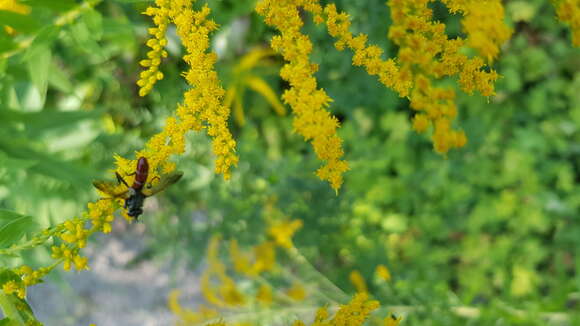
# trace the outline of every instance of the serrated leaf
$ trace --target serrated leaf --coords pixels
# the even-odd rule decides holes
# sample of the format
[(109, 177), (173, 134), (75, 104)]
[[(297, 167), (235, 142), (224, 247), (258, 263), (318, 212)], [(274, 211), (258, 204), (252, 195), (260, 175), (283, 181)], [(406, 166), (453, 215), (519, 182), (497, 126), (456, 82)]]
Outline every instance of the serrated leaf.
[(32, 217), (19, 214), (18, 213), (6, 210), (0, 210), (0, 248), (5, 248), (18, 242), (26, 233), (31, 231), (39, 225), (34, 221)]
[(34, 19), (28, 15), (24, 15), (12, 12), (0, 10), (0, 22), (2, 22), (2, 25), (7, 25), (22, 33), (30, 33), (35, 31), (39, 29), (40, 27), (39, 23)]

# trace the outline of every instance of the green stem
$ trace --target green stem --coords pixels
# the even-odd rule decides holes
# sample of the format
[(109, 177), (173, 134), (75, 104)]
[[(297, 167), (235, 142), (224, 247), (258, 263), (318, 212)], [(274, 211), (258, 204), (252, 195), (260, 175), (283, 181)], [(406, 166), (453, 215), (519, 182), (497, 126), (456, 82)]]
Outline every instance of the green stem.
[(1, 289), (0, 292), (0, 306), (3, 312), (4, 316), (8, 318), (12, 321), (14, 321), (18, 323), (18, 325), (24, 325), (25, 323), (17, 309), (13, 304), (8, 297), (7, 293), (6, 295)]

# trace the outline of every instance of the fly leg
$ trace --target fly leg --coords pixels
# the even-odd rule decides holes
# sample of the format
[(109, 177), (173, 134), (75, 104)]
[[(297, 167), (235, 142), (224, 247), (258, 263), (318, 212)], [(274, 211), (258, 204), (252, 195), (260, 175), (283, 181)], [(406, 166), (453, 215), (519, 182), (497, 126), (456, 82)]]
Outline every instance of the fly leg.
[(154, 176), (147, 185), (148, 190), (149, 189), (152, 188), (152, 184), (154, 180), (160, 180), (160, 177), (158, 176)]
[(118, 184), (122, 183), (128, 187), (126, 188), (130, 188), (129, 186), (123, 178), (118, 172), (115, 172), (116, 177), (118, 182), (120, 183)]

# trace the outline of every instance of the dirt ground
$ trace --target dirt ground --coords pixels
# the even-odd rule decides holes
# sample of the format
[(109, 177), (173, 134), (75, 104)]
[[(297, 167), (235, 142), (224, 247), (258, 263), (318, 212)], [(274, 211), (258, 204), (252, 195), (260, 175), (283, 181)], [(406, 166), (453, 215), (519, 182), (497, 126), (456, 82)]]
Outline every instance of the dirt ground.
[(60, 279), (54, 278), (30, 288), (28, 298), (38, 319), (47, 326), (87, 326), (92, 323), (98, 326), (144, 326), (175, 325), (175, 318), (167, 306), (167, 298), (170, 291), (178, 287), (185, 302), (199, 302), (199, 282), (195, 272), (182, 268), (175, 268), (170, 261), (159, 260), (142, 262), (137, 264), (127, 264), (144, 249), (144, 224), (133, 224), (124, 230), (114, 231), (112, 235), (101, 235), (83, 251), (89, 258), (90, 271), (60, 273)]

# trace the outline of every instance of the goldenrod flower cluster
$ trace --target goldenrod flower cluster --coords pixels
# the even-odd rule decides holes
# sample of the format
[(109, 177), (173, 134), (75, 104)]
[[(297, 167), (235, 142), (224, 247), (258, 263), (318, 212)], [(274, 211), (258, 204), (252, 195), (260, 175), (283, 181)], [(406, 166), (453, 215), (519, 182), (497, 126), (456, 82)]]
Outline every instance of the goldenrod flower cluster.
[(467, 44), (472, 48), (478, 51), (479, 55), (491, 62), (497, 57), (500, 51), (499, 47), (511, 37), (512, 31), (504, 22), (504, 9), (500, 0), (441, 0), (450, 9), (451, 13), (461, 13), (464, 17), (461, 22), (464, 31), (467, 35)]
[[(164, 36), (169, 21), (175, 24), (177, 32), (186, 51), (183, 59), (190, 67), (189, 71), (182, 73), (186, 80), (192, 87), (184, 95), (184, 102), (178, 105), (176, 112), (177, 116), (168, 118), (164, 130), (150, 139), (143, 151), (137, 152), (137, 157), (146, 157), (149, 163), (151, 178), (155, 178), (158, 166), (165, 174), (174, 169), (173, 164), (167, 161), (170, 155), (183, 153), (185, 149), (185, 133), (190, 130), (200, 130), (205, 127), (209, 136), (213, 138), (212, 147), (216, 156), (215, 171), (224, 175), (225, 180), (230, 177), (230, 166), (238, 164), (238, 157), (234, 154), (236, 144), (227, 126), (230, 110), (221, 103), (225, 92), (219, 83), (217, 74), (213, 68), (216, 61), (216, 53), (205, 53), (209, 46), (209, 33), (217, 29), (217, 24), (207, 18), (211, 10), (206, 5), (199, 11), (192, 10), (192, 0), (156, 0), (157, 7), (150, 7), (145, 13), (152, 16), (157, 27), (150, 30), (154, 37), (148, 43), (152, 48), (148, 55), (150, 61), (144, 60), (152, 74), (147, 76), (148, 80), (153, 81), (163, 76), (158, 71), (159, 56), (167, 55), (163, 48), (166, 43)], [(117, 158), (118, 171), (133, 171), (136, 161)], [(142, 88), (142, 92), (148, 92), (147, 88)]]
[[(368, 295), (364, 293), (360, 293), (355, 295), (349, 303), (340, 307), (334, 315), (331, 315), (327, 307), (318, 308), (313, 323), (309, 326), (362, 326), (369, 317), (371, 313), (379, 307), (379, 301), (369, 300)], [(383, 320), (383, 326), (398, 326), (402, 318), (391, 315)], [(241, 325), (237, 324), (227, 323), (223, 321), (208, 324), (205, 326), (224, 326)], [(304, 322), (297, 319), (291, 326), (307, 326)], [(244, 323), (244, 325), (252, 325), (248, 323)]]
[(154, 37), (149, 39), (146, 44), (151, 49), (147, 54), (147, 59), (141, 60), (139, 64), (147, 69), (140, 73), (140, 78), (137, 82), (137, 84), (140, 88), (139, 93), (140, 96), (145, 96), (150, 92), (157, 81), (163, 79), (163, 73), (158, 70), (161, 63), (161, 59), (167, 57), (168, 53), (164, 48), (167, 44), (167, 39), (164, 37), (169, 23), (169, 6), (170, 0), (155, 0), (157, 7), (148, 7), (144, 14), (153, 17), (153, 21), (156, 27), (150, 28), (148, 29), (148, 33)]
[(15, 294), (22, 299), (24, 299), (26, 295), (26, 288), (40, 282), (42, 278), (52, 270), (52, 267), (47, 267), (34, 270), (30, 267), (26, 265), (23, 265), (13, 271), (21, 278), (18, 280), (11, 280), (7, 282), (2, 285), (2, 289), (5, 294)]
[[(341, 306), (331, 319), (327, 307), (320, 308), (317, 312), (314, 321), (310, 326), (361, 326), (367, 320), (371, 313), (379, 307), (379, 302), (374, 300), (369, 300), (367, 293), (357, 293), (347, 305)], [(384, 326), (397, 326), (401, 320), (401, 318), (397, 318), (391, 315), (391, 316), (384, 318)], [(304, 322), (298, 320), (293, 323), (293, 326), (307, 326)]]
[(572, 36), (572, 44), (575, 46), (580, 47), (580, 0), (558, 0), (560, 1), (555, 1), (556, 5), (557, 15), (560, 20), (569, 24), (571, 28)]
[[(459, 51), (465, 45), (462, 39), (449, 40), (445, 33), (445, 25), (432, 21), (432, 11), (427, 5), (432, 0), (393, 0), (388, 2), (393, 23), (389, 30), (389, 38), (399, 46), (399, 53), (396, 61), (392, 59), (382, 60), (383, 50), (374, 45), (366, 45), (367, 36), (363, 34), (355, 36), (349, 31), (350, 23), (349, 16), (345, 13), (339, 13), (334, 4), (327, 5), (322, 12), (317, 6), (311, 6), (315, 22), (325, 21), (330, 35), (338, 39), (335, 45), (340, 51), (347, 47), (354, 51), (353, 66), (364, 66), (369, 74), (378, 76), (380, 81), (386, 86), (398, 92), (400, 96), (409, 98), (411, 107), (420, 112), (413, 118), (413, 126), (416, 131), (423, 132), (433, 125), (433, 141), (435, 150), (440, 153), (445, 153), (450, 149), (464, 146), (466, 142), (465, 133), (451, 129), (451, 122), (458, 113), (454, 101), (455, 95), (452, 90), (439, 88), (432, 85), (432, 80), (446, 76), (459, 75), (459, 82), (463, 90), (469, 93), (477, 90), (485, 96), (493, 95), (493, 83), (499, 77), (495, 71), (485, 72), (483, 60), (477, 57), (470, 59)], [(506, 26), (493, 29), (492, 38), (483, 40), (481, 30), (491, 30), (490, 26), (483, 24), (478, 25), (468, 21), (469, 32), (478, 50), (492, 59), (497, 53), (497, 45), (505, 40), (509, 34)], [(500, 3), (490, 7), (482, 9), (487, 17), (493, 18), (496, 23), (503, 17), (503, 9)]]
[(318, 169), (316, 173), (320, 179), (328, 181), (333, 189), (338, 190), (343, 182), (342, 174), (349, 169), (347, 162), (341, 159), (343, 155), (342, 140), (336, 135), (339, 121), (326, 110), (332, 100), (323, 89), (317, 87), (317, 83), (313, 74), (318, 70), (318, 66), (309, 61), (309, 55), (312, 50), (312, 43), (307, 35), (302, 34), (300, 30), (303, 24), (298, 7), (308, 7), (315, 4), (315, 0), (263, 0), (257, 4), (256, 11), (263, 16), (266, 23), (278, 29), (280, 33), (271, 40), (271, 45), (274, 50), (282, 55), (287, 62), (281, 70), (280, 76), (290, 84), (290, 88), (283, 93), (283, 100), (292, 107), (295, 117), (293, 122), (294, 130), (303, 136), (306, 141), (310, 141), (318, 158), (324, 161), (325, 165)]
[[(302, 284), (294, 279), (285, 290), (275, 293), (272, 287), (265, 279), (265, 275), (272, 275), (276, 266), (276, 248), (288, 249), (287, 245), (292, 245), (291, 237), (301, 224), (298, 220), (286, 220), (270, 226), (268, 234), (273, 236), (278, 233), (272, 229), (278, 229), (285, 226), (293, 231), (283, 233), (284, 241), (280, 244), (273, 240), (266, 240), (252, 247), (250, 251), (243, 251), (236, 240), (229, 240), (229, 265), (220, 258), (220, 245), (221, 239), (218, 235), (211, 238), (207, 251), (207, 266), (201, 274), (201, 293), (209, 306), (202, 305), (194, 311), (183, 308), (178, 301), (179, 292), (174, 292), (170, 295), (168, 304), (170, 308), (180, 319), (180, 324), (185, 325), (206, 322), (216, 318), (225, 311), (233, 309), (237, 311), (257, 305), (268, 307), (275, 303), (286, 300), (302, 301), (309, 295)], [(246, 282), (251, 282), (257, 285), (255, 293), (248, 293), (239, 289), (232, 274), (237, 276), (247, 277)], [(245, 325), (243, 322), (235, 325)]]

